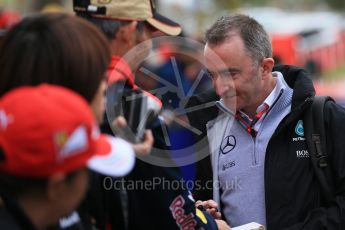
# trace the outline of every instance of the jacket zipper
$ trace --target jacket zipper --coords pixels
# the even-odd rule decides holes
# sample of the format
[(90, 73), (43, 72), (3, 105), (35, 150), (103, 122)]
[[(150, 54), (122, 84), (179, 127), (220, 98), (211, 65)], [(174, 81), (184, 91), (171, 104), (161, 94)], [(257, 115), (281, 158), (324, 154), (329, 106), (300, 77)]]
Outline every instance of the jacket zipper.
[[(256, 138), (260, 130), (260, 129), (259, 127), (258, 131), (255, 136), (252, 136), (252, 137), (254, 144), (253, 159), (254, 157), (253, 161), (253, 164), (254, 166), (258, 165), (258, 160), (256, 148)], [(284, 91), (285, 90), (281, 89), (277, 97), (265, 115), (264, 115), (261, 125), (262, 126), (265, 119), (268, 114), (280, 98), (282, 95)]]
[(252, 137), (252, 139), (254, 143), (253, 158), (253, 160), (252, 165), (255, 166), (259, 163), (257, 161), (256, 148), (256, 137)]

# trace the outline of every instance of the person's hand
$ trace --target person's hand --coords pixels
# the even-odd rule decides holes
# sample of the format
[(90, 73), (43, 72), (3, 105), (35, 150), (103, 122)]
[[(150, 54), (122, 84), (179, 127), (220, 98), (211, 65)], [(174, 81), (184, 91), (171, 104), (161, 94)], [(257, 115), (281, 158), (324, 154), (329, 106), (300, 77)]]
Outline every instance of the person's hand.
[(115, 118), (112, 123), (112, 126), (117, 129), (122, 129), (126, 127), (127, 125), (126, 119), (122, 116), (119, 116)]
[[(133, 144), (132, 145), (133, 149), (137, 156), (142, 156), (150, 154), (153, 145), (154, 139), (153, 141), (153, 136), (151, 130), (146, 130), (144, 136), (143, 141), (139, 143)], [(112, 125), (118, 133), (119, 133), (121, 137), (125, 137), (126, 140), (126, 135), (130, 135), (131, 133), (127, 124), (126, 119), (122, 116), (118, 116), (112, 123)]]
[(225, 221), (221, 220), (215, 220), (216, 224), (217, 224), (218, 230), (231, 230), (231, 228)]
[(218, 204), (213, 200), (202, 201), (198, 200), (195, 204), (195, 205), (197, 208), (201, 208), (201, 207), (210, 214), (213, 218), (217, 220), (221, 220), (221, 214), (218, 210)]
[(145, 133), (143, 141), (141, 143), (133, 144), (132, 145), (133, 148), (137, 156), (142, 156), (150, 154), (154, 140), (153, 139), (152, 131), (150, 130), (146, 130)]

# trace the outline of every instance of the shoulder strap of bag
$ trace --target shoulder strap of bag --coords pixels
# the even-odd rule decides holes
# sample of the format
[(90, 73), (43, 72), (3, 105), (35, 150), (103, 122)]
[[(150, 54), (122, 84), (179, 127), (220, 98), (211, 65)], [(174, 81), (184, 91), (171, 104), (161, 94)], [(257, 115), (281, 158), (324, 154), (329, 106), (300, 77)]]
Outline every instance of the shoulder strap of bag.
[(331, 200), (334, 196), (333, 197), (332, 180), (331, 171), (327, 157), (327, 150), (326, 135), (324, 121), (324, 106), (327, 101), (334, 101), (331, 97), (327, 96), (322, 96), (318, 97), (314, 97), (313, 102), (309, 109), (307, 109), (304, 119), (304, 129), (306, 140), (310, 154), (309, 154), (316, 176), (317, 177), (321, 187), (322, 194), (326, 200), (326, 202)]

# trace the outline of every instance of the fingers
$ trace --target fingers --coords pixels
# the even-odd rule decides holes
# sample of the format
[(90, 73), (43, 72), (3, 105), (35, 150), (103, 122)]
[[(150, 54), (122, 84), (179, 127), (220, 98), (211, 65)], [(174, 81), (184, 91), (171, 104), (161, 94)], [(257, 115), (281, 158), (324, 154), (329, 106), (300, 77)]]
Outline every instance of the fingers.
[(146, 130), (145, 133), (143, 142), (136, 144), (134, 144), (132, 145), (135, 152), (138, 156), (141, 156), (148, 155), (151, 151), (153, 144), (154, 140), (153, 139), (152, 131), (150, 130)]
[(220, 230), (231, 230), (230, 226), (224, 221), (222, 220), (215, 220), (218, 228)]
[(207, 206), (211, 208), (216, 208), (217, 210), (218, 206), (217, 202), (216, 202), (213, 200), (207, 200), (209, 201), (205, 201), (207, 202)]
[(150, 149), (148, 153), (151, 151), (152, 146), (154, 142), (153, 135), (151, 130), (146, 130), (145, 133), (144, 137), (144, 141), (141, 143), (145, 143), (148, 147), (149, 145)]
[[(112, 127), (116, 130), (116, 135), (117, 135), (131, 142), (135, 142), (135, 137), (128, 126), (126, 120), (123, 116), (119, 116), (114, 119), (112, 123)], [(142, 142), (136, 144), (132, 144), (132, 146), (137, 156), (142, 156), (147, 155), (151, 152), (154, 140), (153, 137), (151, 130), (146, 130), (144, 136), (144, 138)]]
[(211, 200), (203, 201), (198, 200), (195, 204), (196, 206), (197, 207), (206, 211), (215, 219), (221, 219), (221, 214), (218, 210), (218, 205), (215, 201)]
[(203, 206), (203, 201), (199, 200), (197, 202), (196, 200), (195, 207), (201, 206), (199, 205)]
[(209, 200), (205, 201), (200, 201), (202, 206), (204, 206), (205, 209), (212, 209), (210, 208), (218, 209), (218, 205), (217, 202), (216, 202), (213, 200)]
[(126, 119), (122, 116), (119, 116), (113, 120), (112, 124), (114, 127), (123, 128), (127, 125)]
[(209, 209), (207, 209), (207, 211), (213, 218), (217, 220), (221, 220), (222, 218), (220, 211), (219, 213), (217, 209), (213, 208)]

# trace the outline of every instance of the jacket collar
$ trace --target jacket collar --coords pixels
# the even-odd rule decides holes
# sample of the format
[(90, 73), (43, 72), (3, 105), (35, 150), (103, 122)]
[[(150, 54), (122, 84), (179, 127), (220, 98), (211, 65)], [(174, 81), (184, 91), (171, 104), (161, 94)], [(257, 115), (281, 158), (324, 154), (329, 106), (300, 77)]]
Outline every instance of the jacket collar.
[(293, 111), (299, 108), (304, 104), (307, 99), (315, 96), (315, 91), (312, 80), (311, 80), (310, 76), (307, 71), (300, 67), (293, 66), (287, 65), (279, 65), (274, 67), (273, 71), (278, 71), (282, 73), (286, 82), (293, 91), (291, 110)]
[(135, 83), (134, 78), (134, 76), (130, 67), (128, 63), (122, 58), (118, 56), (112, 56), (111, 61), (108, 67), (108, 85), (110, 85), (117, 82), (122, 81), (126, 82), (126, 86), (127, 85), (134, 89), (138, 89), (138, 87)]

